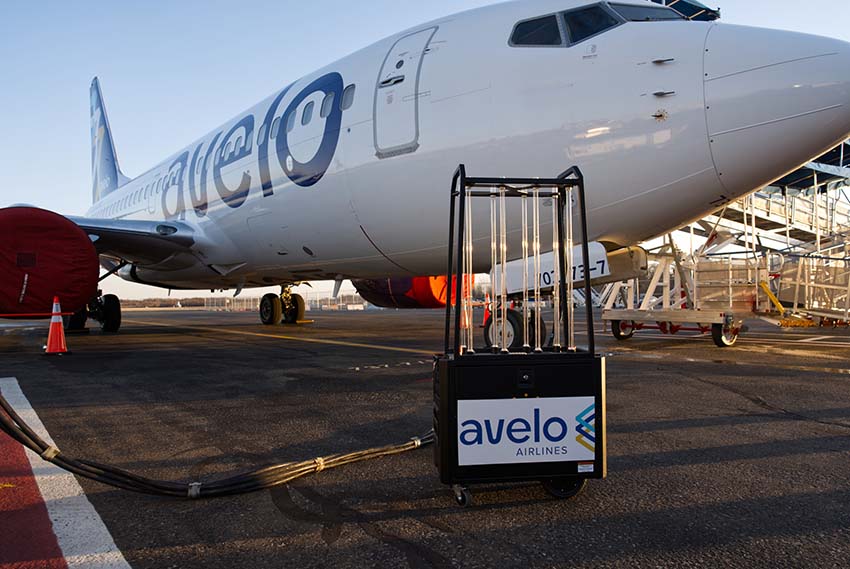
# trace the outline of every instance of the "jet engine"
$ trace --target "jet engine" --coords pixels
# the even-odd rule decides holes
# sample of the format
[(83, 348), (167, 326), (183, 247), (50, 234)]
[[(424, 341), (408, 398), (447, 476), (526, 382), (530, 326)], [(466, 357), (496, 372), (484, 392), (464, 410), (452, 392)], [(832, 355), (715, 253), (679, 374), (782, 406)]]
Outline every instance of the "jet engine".
[[(417, 309), (424, 308), (442, 308), (446, 307), (447, 280), (445, 276), (425, 277), (392, 278), (369, 280), (352, 280), (353, 284), (362, 298), (376, 306), (388, 308)], [(472, 280), (464, 286), (473, 286)], [(452, 300), (454, 297), (454, 290), (452, 290)]]
[(0, 314), (9, 315), (41, 314), (50, 313), (54, 296), (59, 296), (63, 312), (75, 312), (83, 308), (96, 296), (99, 272), (98, 256), (90, 238), (79, 226), (62, 216), (52, 212), (32, 207), (17, 206), (0, 210)]

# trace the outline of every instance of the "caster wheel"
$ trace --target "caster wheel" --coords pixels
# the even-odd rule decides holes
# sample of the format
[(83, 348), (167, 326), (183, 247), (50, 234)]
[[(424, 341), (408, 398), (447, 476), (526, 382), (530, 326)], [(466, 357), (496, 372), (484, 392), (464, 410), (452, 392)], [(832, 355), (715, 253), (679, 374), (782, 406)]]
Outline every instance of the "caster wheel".
[(559, 499), (571, 499), (583, 492), (587, 484), (587, 479), (581, 478), (564, 477), (560, 478), (554, 478), (542, 480), (541, 482), (545, 490), (552, 496)]
[(633, 321), (619, 320), (611, 320), (611, 330), (615, 339), (620, 340), (625, 340), (631, 338), (634, 334), (635, 326)]
[(721, 348), (733, 346), (738, 339), (738, 335), (740, 330), (732, 325), (726, 324), (712, 324), (712, 338), (716, 346)]
[(454, 494), (455, 500), (458, 505), (462, 507), (469, 507), (472, 503), (472, 495), (468, 488), (462, 487), (454, 487)]

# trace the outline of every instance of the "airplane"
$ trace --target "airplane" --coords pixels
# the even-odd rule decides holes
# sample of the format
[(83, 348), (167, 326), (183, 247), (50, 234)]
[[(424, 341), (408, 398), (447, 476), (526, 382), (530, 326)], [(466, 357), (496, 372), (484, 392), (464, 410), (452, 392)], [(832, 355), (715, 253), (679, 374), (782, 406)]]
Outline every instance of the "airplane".
[[(70, 326), (81, 327), (90, 316), (107, 331), (119, 330), (120, 299), (96, 289), (100, 267), (129, 281), (170, 289), (237, 289), (281, 285), (281, 293), (263, 296), (259, 313), (264, 324), (293, 323), (303, 318), (304, 302), (290, 287), (303, 281), (351, 279), (369, 301), (403, 307), (444, 307), (449, 181), (459, 162), (473, 175), (551, 177), (577, 164), (586, 178), (589, 239), (602, 244), (609, 255), (693, 221), (801, 166), (850, 136), (850, 43), (814, 35), (687, 19), (674, 9), (644, 0), (517, 0), (463, 12), (402, 31), (295, 81), (131, 180), (121, 172), (98, 78), (91, 84), (92, 206), (84, 217), (48, 215), (32, 208), (8, 208), (2, 224), (11, 236), (40, 215), (45, 228), (71, 223), (66, 232), (38, 231), (46, 248), (66, 247), (49, 267), (51, 291), (75, 279), (82, 282)], [(0, 290), (0, 313), (29, 310), (37, 290), (35, 260), (19, 252), (5, 293)]]

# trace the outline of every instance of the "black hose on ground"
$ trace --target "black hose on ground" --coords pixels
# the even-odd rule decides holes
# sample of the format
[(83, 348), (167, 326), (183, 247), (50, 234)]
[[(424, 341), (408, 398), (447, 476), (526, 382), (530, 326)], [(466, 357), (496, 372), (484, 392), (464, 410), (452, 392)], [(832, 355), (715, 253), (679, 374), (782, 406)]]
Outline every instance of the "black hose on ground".
[(259, 491), (288, 483), (298, 478), (324, 470), (371, 459), (403, 453), (431, 444), (436, 440), (433, 430), (421, 437), (415, 437), (404, 443), (380, 447), (344, 454), (335, 454), (299, 462), (290, 462), (266, 467), (227, 478), (203, 483), (199, 481), (190, 483), (153, 480), (116, 467), (87, 460), (68, 457), (44, 441), (26, 424), (5, 399), (0, 394), (0, 429), (13, 439), (58, 467), (79, 476), (125, 490), (153, 495), (181, 498), (208, 498), (241, 494)]

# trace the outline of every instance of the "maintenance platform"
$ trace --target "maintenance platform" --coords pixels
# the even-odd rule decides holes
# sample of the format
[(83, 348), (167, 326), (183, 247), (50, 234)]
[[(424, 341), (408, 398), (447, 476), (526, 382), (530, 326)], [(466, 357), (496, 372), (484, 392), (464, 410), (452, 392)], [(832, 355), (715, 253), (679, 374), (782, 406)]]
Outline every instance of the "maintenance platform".
[[(535, 482), (478, 487), (473, 508), (459, 509), (437, 477), (430, 448), (324, 471), (271, 490), (237, 497), (193, 501), (145, 496), (55, 474), (47, 463), (28, 462), (19, 446), (0, 434), (0, 567), (62, 567), (89, 562), (104, 567), (427, 567), (844, 566), (850, 554), (850, 331), (841, 328), (826, 335), (818, 329), (780, 329), (754, 320), (744, 343), (717, 351), (709, 335), (672, 336), (643, 331), (628, 342), (617, 342), (597, 319), (597, 351), (608, 359), (608, 477), (569, 502), (552, 498)], [(3, 323), (0, 334), (0, 378), (4, 394), (19, 389), (18, 408), (31, 424), (36, 416), (63, 453), (115, 465), (149, 477), (172, 480), (209, 480), (258, 466), (405, 441), (431, 427), (431, 357), (443, 347), (443, 311), (315, 312), (312, 326), (271, 328), (258, 324), (255, 314), (180, 310), (127, 312), (121, 335), (68, 335), (72, 356), (49, 358), (40, 355), (48, 323)]]

